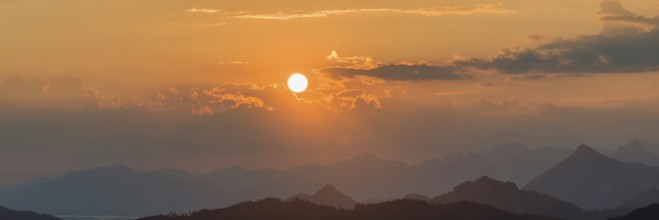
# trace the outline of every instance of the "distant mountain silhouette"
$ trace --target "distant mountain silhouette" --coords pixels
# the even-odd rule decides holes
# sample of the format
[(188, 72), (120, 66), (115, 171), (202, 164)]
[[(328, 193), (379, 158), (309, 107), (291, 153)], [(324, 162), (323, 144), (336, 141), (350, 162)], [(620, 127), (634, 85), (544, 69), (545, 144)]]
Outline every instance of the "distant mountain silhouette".
[(427, 185), (417, 186), (415, 192), (427, 195), (435, 195), (445, 193), (452, 189), (455, 185), (484, 176), (489, 176), (498, 179), (502, 179), (511, 181), (519, 185), (524, 185), (537, 176), (564, 158), (570, 155), (572, 149), (553, 148), (549, 147), (538, 149), (530, 149), (525, 146), (515, 142), (511, 142), (493, 146), (490, 150), (475, 153), (470, 152), (440, 159), (435, 159), (429, 160), (419, 165), (421, 169), (434, 175), (426, 179)]
[[(373, 155), (365, 154), (327, 165), (307, 164), (287, 170), (248, 170), (238, 166), (234, 166), (206, 173), (193, 173), (177, 170), (138, 171), (122, 166), (104, 167), (75, 172), (41, 181), (0, 193), (0, 203), (23, 209), (56, 214), (78, 214), (101, 215), (109, 214), (132, 215), (147, 215), (169, 211), (196, 210), (209, 207), (223, 207), (243, 201), (260, 199), (266, 197), (278, 197), (283, 198), (299, 192), (312, 192), (328, 182), (340, 187), (342, 191), (357, 201), (383, 201), (413, 192), (423, 195), (436, 195), (448, 192), (454, 186), (463, 182), (485, 176), (512, 181), (519, 185), (524, 184), (569, 155), (573, 151), (569, 149), (547, 148), (534, 150), (517, 143), (512, 142), (495, 146), (489, 150), (480, 152), (461, 154), (440, 159), (432, 159), (419, 164), (407, 164), (397, 161), (383, 159)], [(85, 200), (75, 199), (84, 195)]]
[(573, 154), (527, 184), (524, 189), (537, 191), (555, 196), (561, 199), (578, 205), (583, 208), (592, 209), (614, 208), (622, 202), (646, 190), (659, 186), (659, 168), (652, 167), (635, 163), (624, 163), (600, 154), (593, 149), (585, 145), (580, 145)]
[(18, 211), (12, 210), (2, 206), (0, 206), (0, 219), (5, 220), (60, 220), (62, 219), (49, 215), (43, 214), (39, 214), (34, 212), (28, 211)]
[(258, 201), (241, 203), (227, 208), (212, 210), (203, 210), (187, 214), (174, 214), (145, 217), (139, 220), (214, 220), (218, 219), (227, 220), (254, 220), (271, 219), (304, 220), (312, 219), (317, 220), (398, 220), (402, 219), (415, 220), (433, 220), (440, 219), (463, 220), (490, 220), (495, 219), (518, 220), (548, 220), (552, 218), (516, 214), (498, 209), (490, 206), (466, 202), (462, 202), (443, 205), (431, 204), (426, 202), (414, 200), (402, 200), (366, 205), (358, 205), (352, 210), (340, 210), (327, 206), (322, 206), (301, 200), (283, 201), (276, 199), (265, 199)]
[(621, 216), (613, 218), (608, 219), (611, 220), (654, 220), (659, 219), (659, 204), (653, 204), (648, 206), (634, 210), (628, 214)]
[(648, 150), (641, 142), (637, 140), (633, 140), (633, 141), (626, 145), (619, 147), (615, 153), (614, 152), (613, 158), (625, 162), (632, 162), (644, 164), (652, 166), (659, 166), (659, 157)]
[(289, 199), (296, 199), (308, 201), (315, 204), (331, 206), (337, 208), (348, 209), (352, 209), (358, 204), (355, 200), (339, 191), (333, 186), (328, 184), (318, 191), (312, 195), (301, 193), (293, 196)]
[(469, 181), (456, 186), (451, 192), (433, 198), (431, 202), (440, 203), (450, 203), (460, 201), (467, 201), (490, 205), (502, 209), (518, 213), (541, 215), (546, 215), (564, 219), (584, 220), (589, 219), (604, 219), (619, 212), (600, 212), (582, 211), (578, 206), (543, 193), (519, 189), (513, 182), (503, 182), (487, 177), (482, 177), (474, 181)]
[(2, 193), (0, 197), (0, 203), (10, 205), (15, 208), (54, 214), (99, 215), (138, 215), (150, 213), (154, 214), (169, 211), (185, 211), (203, 208), (221, 199), (222, 193), (205, 183), (194, 179), (180, 176), (176, 178), (164, 176), (160, 173), (149, 173), (137, 171), (124, 166), (110, 166), (69, 173), (44, 182), (37, 183), (14, 191)]

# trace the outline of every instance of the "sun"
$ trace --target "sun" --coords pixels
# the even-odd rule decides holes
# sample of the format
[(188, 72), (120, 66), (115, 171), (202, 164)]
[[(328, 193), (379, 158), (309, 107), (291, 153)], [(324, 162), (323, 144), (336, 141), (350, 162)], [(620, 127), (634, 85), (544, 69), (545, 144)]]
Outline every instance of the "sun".
[(305, 75), (304, 75), (300, 73), (296, 73), (292, 75), (291, 75), (288, 80), (288, 86), (290, 90), (296, 93), (300, 93), (305, 91), (308, 86), (308, 81)]

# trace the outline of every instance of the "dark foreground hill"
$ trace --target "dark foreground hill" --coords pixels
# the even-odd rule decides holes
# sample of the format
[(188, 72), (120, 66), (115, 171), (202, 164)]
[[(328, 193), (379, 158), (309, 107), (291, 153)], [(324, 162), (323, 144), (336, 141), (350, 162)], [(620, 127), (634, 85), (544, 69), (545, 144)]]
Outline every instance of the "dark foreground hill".
[(640, 208), (633, 211), (626, 215), (621, 216), (609, 219), (612, 220), (654, 220), (659, 219), (659, 204), (653, 204), (646, 207)]
[(334, 187), (333, 185), (327, 184), (323, 188), (319, 190), (315, 193), (311, 195), (304, 193), (300, 193), (293, 196), (288, 200), (303, 200), (308, 201), (315, 204), (331, 206), (337, 208), (349, 209), (353, 209), (357, 204), (357, 202)]
[(0, 219), (3, 220), (62, 220), (56, 217), (44, 214), (39, 214), (34, 212), (28, 211), (17, 211), (5, 208), (6, 207), (0, 206)]
[(601, 220), (609, 217), (616, 216), (629, 212), (632, 209), (626, 209), (595, 211), (586, 211), (571, 203), (563, 201), (555, 197), (534, 191), (519, 189), (513, 182), (503, 182), (487, 177), (482, 177), (476, 180), (463, 183), (456, 186), (451, 192), (440, 195), (432, 199), (432, 202), (446, 204), (461, 201), (466, 201), (489, 205), (505, 210), (511, 211), (517, 213), (556, 217), (561, 219), (570, 220)]
[(278, 219), (295, 220), (306, 220), (310, 219), (319, 220), (396, 220), (404, 219), (413, 220), (433, 220), (440, 219), (463, 220), (549, 220), (553, 218), (518, 214), (495, 208), (491, 206), (467, 202), (461, 202), (442, 205), (415, 200), (402, 200), (366, 205), (358, 205), (352, 210), (338, 209), (328, 206), (323, 206), (300, 200), (288, 201), (283, 201), (279, 199), (270, 198), (254, 202), (245, 202), (227, 208), (212, 210), (203, 210), (187, 214), (175, 214), (163, 215), (140, 218), (139, 220), (246, 220)]

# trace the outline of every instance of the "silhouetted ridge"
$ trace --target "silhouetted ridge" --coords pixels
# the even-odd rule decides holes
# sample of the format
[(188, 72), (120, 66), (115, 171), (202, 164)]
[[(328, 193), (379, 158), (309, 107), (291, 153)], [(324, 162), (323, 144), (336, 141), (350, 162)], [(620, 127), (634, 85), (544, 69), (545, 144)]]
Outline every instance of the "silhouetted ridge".
[(634, 210), (628, 214), (609, 219), (610, 220), (654, 220), (659, 219), (659, 204), (653, 204), (645, 207)]
[(467, 201), (491, 205), (498, 208), (518, 213), (542, 215), (547, 215), (565, 219), (585, 220), (586, 219), (601, 219), (600, 213), (584, 213), (580, 208), (573, 204), (561, 200), (551, 196), (533, 191), (520, 190), (513, 182), (503, 182), (485, 176), (476, 180), (463, 183), (456, 186), (451, 192), (435, 197), (432, 201), (438, 203), (450, 203), (460, 201)]
[(413, 220), (435, 220), (439, 219), (462, 220), (494, 220), (498, 219), (515, 220), (548, 220), (553, 218), (517, 214), (505, 211), (486, 205), (464, 202), (441, 205), (414, 200), (399, 200), (375, 204), (359, 205), (353, 210), (341, 210), (330, 207), (317, 205), (300, 200), (284, 201), (276, 199), (265, 199), (258, 201), (241, 203), (227, 208), (212, 210), (203, 210), (187, 214), (173, 214), (145, 217), (139, 220), (252, 220), (275, 219), (298, 220), (398, 220), (404, 219)]
[(322, 188), (312, 195), (309, 195), (304, 193), (300, 193), (293, 196), (288, 199), (298, 199), (308, 201), (320, 205), (325, 205), (334, 207), (339, 208), (350, 209), (354, 208), (357, 204), (355, 200), (348, 196), (343, 193), (330, 184), (327, 184)]
[(431, 202), (432, 199), (426, 196), (418, 194), (412, 194), (414, 193), (410, 194), (409, 194), (402, 198), (405, 199), (416, 200), (428, 202)]
[(583, 144), (582, 144), (580, 145), (579, 145), (571, 157), (578, 158), (590, 158), (603, 157), (603, 155), (598, 152), (594, 149), (587, 145)]
[(0, 219), (3, 220), (60, 220), (62, 219), (49, 215), (43, 214), (39, 214), (34, 212), (28, 211), (17, 211), (9, 209), (3, 206), (0, 206)]

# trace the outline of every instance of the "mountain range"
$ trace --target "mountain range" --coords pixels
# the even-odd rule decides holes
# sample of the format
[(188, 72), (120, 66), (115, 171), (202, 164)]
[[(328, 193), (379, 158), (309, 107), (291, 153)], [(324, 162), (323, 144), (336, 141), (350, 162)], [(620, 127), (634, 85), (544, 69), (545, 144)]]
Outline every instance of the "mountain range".
[[(60, 215), (121, 215), (140, 216), (171, 212), (183, 212), (208, 208), (225, 207), (239, 202), (270, 197), (286, 198), (300, 192), (311, 192), (329, 183), (333, 189), (339, 188), (354, 201), (366, 203), (375, 203), (403, 197), (416, 200), (429, 201), (428, 195), (440, 195), (452, 191), (443, 197), (434, 199), (446, 201), (468, 184), (452, 189), (456, 185), (485, 176), (510, 182), (500, 186), (513, 196), (538, 199), (537, 204), (520, 198), (521, 204), (528, 205), (523, 213), (544, 214), (533, 210), (543, 208), (540, 204), (562, 204), (566, 210), (577, 210), (567, 204), (548, 202), (554, 201), (543, 196), (532, 196), (528, 191), (537, 191), (575, 205), (582, 209), (594, 209), (628, 207), (640, 207), (657, 201), (655, 196), (645, 196), (659, 194), (655, 187), (659, 186), (659, 169), (636, 162), (625, 163), (601, 154), (588, 146), (581, 146), (576, 150), (565, 148), (551, 148), (531, 149), (517, 143), (512, 142), (495, 146), (485, 151), (464, 153), (440, 159), (432, 159), (419, 164), (407, 164), (402, 162), (383, 159), (373, 155), (361, 155), (329, 165), (308, 164), (286, 170), (248, 170), (234, 166), (206, 173), (193, 173), (177, 170), (140, 171), (121, 165), (95, 168), (42, 179), (0, 193), (0, 204), (11, 208)], [(611, 155), (622, 155), (622, 151), (633, 152), (626, 155), (639, 155), (635, 151), (639, 149), (654, 149), (651, 142), (635, 141), (617, 150)], [(482, 198), (474, 201), (492, 205), (502, 202), (499, 208), (516, 211), (522, 210), (513, 203), (507, 204), (503, 201)], [(314, 195), (297, 194), (303, 198), (311, 199)], [(514, 191), (518, 186), (524, 186), (522, 190)], [(634, 147), (639, 142), (643, 148)], [(635, 161), (641, 158), (631, 157)], [(487, 182), (483, 180), (474, 183)], [(533, 208), (531, 204), (539, 205)]]
[(373, 155), (360, 155), (350, 159), (327, 165), (307, 164), (287, 170), (248, 170), (235, 166), (206, 173), (193, 173), (177, 170), (140, 171), (121, 165), (96, 168), (74, 172), (46, 179), (7, 191), (0, 192), (0, 203), (12, 208), (30, 210), (59, 215), (149, 215), (173, 211), (188, 211), (206, 208), (223, 207), (243, 201), (272, 197), (284, 198), (299, 192), (309, 192), (331, 183), (345, 192), (357, 201), (380, 201), (391, 198), (399, 198), (412, 192), (424, 195), (436, 195), (449, 191), (453, 186), (465, 181), (487, 175), (499, 179), (511, 180), (519, 184), (523, 184), (539, 174), (570, 153), (571, 149), (547, 148), (533, 150), (515, 142), (494, 146), (489, 150), (475, 153), (471, 152), (440, 159), (432, 159), (419, 164), (406, 164), (402, 162), (383, 159)]

